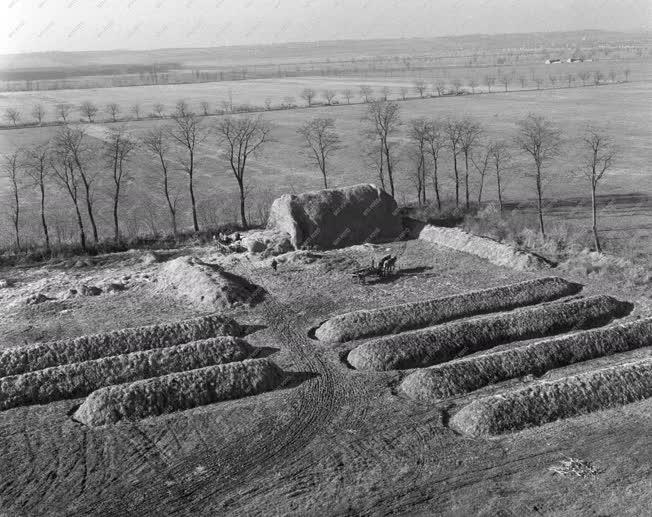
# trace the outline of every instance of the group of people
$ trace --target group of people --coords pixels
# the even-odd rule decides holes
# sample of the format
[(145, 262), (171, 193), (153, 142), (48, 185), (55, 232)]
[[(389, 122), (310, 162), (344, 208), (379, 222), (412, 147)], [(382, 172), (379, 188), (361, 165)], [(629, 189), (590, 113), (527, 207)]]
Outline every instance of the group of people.
[(239, 232), (236, 232), (233, 236), (229, 236), (227, 232), (220, 231), (217, 236), (217, 241), (221, 244), (227, 245), (241, 241), (241, 236)]
[[(392, 273), (394, 271), (398, 257), (389, 254), (382, 257), (379, 261), (377, 270), (381, 276)], [(372, 258), (372, 269), (376, 267), (373, 259)]]

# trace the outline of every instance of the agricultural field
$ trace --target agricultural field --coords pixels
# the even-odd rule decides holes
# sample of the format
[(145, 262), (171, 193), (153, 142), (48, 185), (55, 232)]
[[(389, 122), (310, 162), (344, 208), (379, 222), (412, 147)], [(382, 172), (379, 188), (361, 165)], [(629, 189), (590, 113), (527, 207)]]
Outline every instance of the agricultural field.
[[(651, 152), (648, 143), (652, 135), (648, 121), (652, 112), (650, 82), (632, 82), (596, 87), (550, 89), (399, 101), (404, 128), (394, 137), (403, 148), (407, 147), (407, 121), (417, 118), (473, 117), (481, 123), (485, 132), (484, 141), (505, 139), (512, 147), (517, 122), (531, 112), (545, 115), (562, 130), (564, 143), (560, 156), (548, 170), (545, 191), (546, 215), (553, 221), (571, 223), (581, 228), (588, 228), (590, 195), (585, 179), (574, 172), (579, 164), (578, 146), (581, 133), (588, 123), (603, 128), (613, 137), (619, 152), (614, 168), (605, 178), (599, 190), (601, 226), (609, 247), (642, 256), (650, 249), (652, 222), (649, 206), (652, 193)], [(296, 131), (300, 125), (314, 117), (333, 117), (343, 147), (333, 155), (329, 173), (330, 185), (339, 186), (377, 180), (363, 153), (365, 142), (363, 118), (367, 109), (364, 103), (274, 111), (262, 115), (273, 124), (272, 141), (250, 163), (246, 179), (249, 187), (248, 204), (251, 221), (264, 221), (266, 207), (276, 195), (313, 189), (321, 186), (321, 176), (308, 160)], [(204, 226), (237, 220), (237, 185), (221, 154), (215, 131), (209, 131), (209, 135), (200, 147), (195, 181), (200, 213)], [(168, 223), (162, 200), (160, 176), (156, 160), (139, 150), (128, 165), (131, 180), (124, 194), (124, 215), (129, 233), (168, 232)], [(508, 206), (525, 217), (532, 217), (533, 179), (528, 175), (533, 168), (522, 154), (514, 150), (515, 164), (505, 179), (504, 193)], [(0, 131), (0, 152), (6, 153), (19, 146), (46, 141), (56, 133), (56, 127), (45, 127)], [(96, 195), (101, 233), (109, 232), (109, 171), (98, 157), (94, 162), (99, 179)], [(410, 174), (413, 164), (403, 150), (397, 172), (397, 199), (403, 204), (416, 198)], [(184, 226), (189, 224), (185, 174), (177, 171), (172, 175)], [(444, 151), (440, 165), (443, 196), (449, 200), (453, 194), (451, 153)], [(128, 130), (137, 138), (153, 127), (171, 125), (170, 120), (144, 120), (126, 123)], [(50, 207), (61, 236), (71, 235), (68, 213), (60, 206)], [(110, 123), (84, 125), (95, 144), (99, 146)], [(489, 174), (484, 190), (484, 202), (496, 200), (494, 178)], [(260, 81), (258, 88), (278, 91), (279, 82)], [(201, 117), (202, 124), (209, 128), (219, 120), (220, 116)], [(472, 170), (472, 199), (476, 196), (477, 176)], [(209, 88), (205, 85), (191, 85), (189, 89)], [(34, 227), (31, 234), (38, 235), (39, 229)]]
[[(517, 271), (419, 239), (317, 252), (293, 252), (278, 257), (279, 267), (273, 272), (268, 258), (198, 246), (158, 252), (137, 251), (62, 261), (38, 267), (5, 269), (0, 273), (9, 287), (2, 289), (0, 368), (7, 374), (45, 366), (38, 357), (59, 365), (2, 378), (0, 400), (8, 409), (2, 410), (0, 465), (8, 481), (0, 486), (3, 511), (31, 513), (102, 513), (106, 515), (189, 512), (246, 514), (329, 513), (375, 514), (380, 512), (494, 514), (517, 511), (521, 514), (576, 512), (618, 513), (625, 503), (633, 515), (649, 507), (650, 423), (649, 375), (650, 335), (644, 328), (652, 314), (649, 295), (619, 284), (564, 275), (565, 280), (550, 278), (552, 271)], [(524, 316), (533, 311), (544, 316), (548, 330), (510, 338), (485, 350), (466, 349), (461, 359), (445, 362), (440, 366), (463, 369), (463, 362), (484, 361), (497, 377), (458, 396), (416, 399), (407, 387), (412, 376), (431, 369), (355, 370), (348, 358), (365, 339), (338, 343), (314, 330), (336, 315), (409, 303), (439, 313), (443, 304), (423, 304), (424, 300), (456, 296), (450, 323), (435, 326), (463, 339), (465, 327), (483, 318), (518, 322), (524, 332), (540, 324)], [(534, 423), (501, 405), (487, 418), (490, 432), (468, 423), (499, 394), (544, 389), (549, 385), (571, 386), (571, 395), (554, 395), (561, 419), (547, 423), (536, 406)], [(564, 359), (563, 347), (550, 357), (524, 351), (544, 347), (549, 333), (572, 348), (597, 333), (621, 335), (619, 344), (605, 344), (581, 359)], [(264, 298), (251, 305), (227, 304), (226, 291), (210, 307), (198, 295), (211, 289), (211, 279), (257, 285)], [(398, 256), (396, 276), (379, 281), (354, 283), (349, 272), (388, 252)], [(571, 412), (567, 401), (579, 396), (576, 378), (603, 380), (603, 389), (577, 413)], [(537, 377), (500, 371), (493, 357), (522, 354)], [(506, 290), (515, 296), (522, 308), (506, 306), (495, 297)], [(634, 373), (640, 377), (616, 406), (613, 402)], [(100, 287), (100, 294), (83, 296), (79, 285)], [(205, 339), (212, 331), (237, 336), (210, 341)], [(193, 273), (184, 264), (187, 256), (202, 267)], [(38, 293), (49, 298), (35, 305), (24, 302)], [(391, 309), (388, 317), (401, 319), (400, 309)], [(215, 272), (202, 276), (207, 263)], [(32, 388), (18, 393), (21, 383)]]

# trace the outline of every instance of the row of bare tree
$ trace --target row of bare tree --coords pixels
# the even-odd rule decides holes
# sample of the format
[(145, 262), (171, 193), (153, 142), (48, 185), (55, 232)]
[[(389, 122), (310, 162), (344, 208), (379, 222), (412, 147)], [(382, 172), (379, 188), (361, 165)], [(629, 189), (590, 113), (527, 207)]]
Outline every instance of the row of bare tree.
[[(237, 183), (241, 223), (244, 228), (248, 227), (246, 203), (250, 187), (246, 174), (252, 157), (261, 151), (271, 140), (273, 126), (261, 116), (224, 117), (209, 126), (183, 102), (178, 102), (171, 124), (151, 129), (139, 138), (134, 138), (124, 126), (106, 130), (100, 145), (94, 144), (84, 127), (64, 125), (49, 142), (18, 150), (4, 157), (3, 165), (10, 184), (10, 211), (17, 249), (21, 248), (20, 222), (22, 214), (21, 189), (36, 189), (39, 194), (41, 227), (46, 250), (51, 250), (46, 207), (49, 190), (55, 186), (70, 199), (82, 249), (87, 249), (87, 234), (89, 230), (94, 244), (99, 239), (95, 210), (94, 186), (99, 179), (110, 185), (113, 229), (113, 239), (121, 240), (120, 201), (129, 185), (135, 158), (145, 152), (158, 172), (160, 193), (165, 200), (172, 233), (177, 235), (179, 190), (175, 186), (179, 177), (185, 177), (194, 232), (200, 231), (195, 192), (195, 181), (200, 155), (200, 146), (210, 139), (217, 144), (226, 169), (231, 172)], [(451, 159), (455, 205), (471, 206), (471, 176), (477, 185), (477, 203), (481, 204), (486, 177), (490, 173), (495, 177), (497, 201), (503, 210), (503, 174), (514, 169), (512, 150), (515, 146), (532, 162), (533, 191), (536, 195), (540, 232), (545, 235), (543, 208), (545, 177), (550, 162), (561, 153), (561, 133), (544, 117), (532, 114), (519, 122), (512, 141), (488, 139), (481, 124), (470, 118), (433, 120), (418, 118), (403, 123), (398, 102), (370, 100), (364, 115), (365, 155), (382, 188), (392, 195), (396, 196), (396, 175), (401, 157), (408, 156), (407, 164), (402, 170), (413, 181), (419, 203), (428, 203), (431, 184), (437, 206), (441, 209), (443, 199), (441, 176), (443, 155)], [(331, 158), (343, 145), (334, 119), (318, 117), (307, 121), (297, 129), (308, 159), (318, 170), (327, 189)], [(591, 193), (595, 248), (600, 249), (597, 226), (596, 190), (600, 181), (613, 164), (615, 149), (611, 140), (604, 132), (588, 128), (582, 139), (586, 160), (577, 167), (588, 177)], [(97, 170), (105, 172), (101, 179)]]
[[(529, 80), (526, 74), (513, 71), (509, 73), (498, 70), (496, 74), (487, 73), (481, 81), (476, 77), (471, 77), (466, 82), (456, 77), (450, 80), (436, 79), (430, 83), (423, 79), (416, 79), (411, 88), (404, 86), (395, 91), (387, 86), (382, 87), (376, 92), (370, 85), (359, 85), (356, 90), (347, 87), (340, 92), (330, 89), (325, 89), (319, 92), (312, 88), (306, 88), (301, 91), (300, 97), (310, 108), (321, 98), (321, 104), (332, 105), (340, 103), (341, 98), (348, 104), (357, 97), (367, 104), (373, 100), (388, 101), (392, 95), (406, 101), (412, 92), (421, 98), (465, 93), (464, 86), (468, 86), (474, 95), (478, 86), (485, 85), (489, 93), (496, 84), (502, 85), (507, 92), (511, 84), (518, 81), (522, 89), (526, 88), (530, 81), (540, 90), (547, 80), (533, 69)], [(140, 104), (136, 103), (130, 106), (125, 117), (121, 106), (115, 102), (110, 102), (102, 108), (88, 99), (75, 108), (87, 123), (94, 123), (99, 113), (105, 113), (105, 119), (115, 122), (122, 120), (139, 120), (144, 117), (162, 119), (169, 115), (164, 104), (155, 102), (150, 113), (144, 113)], [(583, 70), (576, 73), (570, 72), (562, 74), (549, 73), (547, 77), (549, 85), (554, 88), (561, 84), (571, 88), (579, 78), (583, 87), (588, 84), (601, 85), (608, 76), (612, 83), (617, 81), (619, 76), (617, 71), (611, 70), (606, 74), (600, 70)], [(208, 101), (199, 102), (199, 113), (205, 116), (217, 113), (222, 114), (233, 113), (237, 110), (248, 111), (242, 107), (234, 106), (232, 98), (222, 102), (222, 109), (216, 112)], [(58, 103), (54, 109), (54, 119), (63, 125), (69, 123), (75, 106), (67, 103)], [(23, 119), (23, 115), (17, 107), (7, 107), (4, 112), (4, 120), (16, 128)], [(47, 111), (41, 103), (33, 106), (30, 113), (34, 124), (41, 125), (46, 121)], [(287, 109), (297, 107), (294, 97), (285, 97), (278, 108)], [(263, 109), (270, 111), (273, 107), (271, 98), (265, 98)], [(629, 81), (631, 72), (628, 68), (622, 72), (625, 82)]]

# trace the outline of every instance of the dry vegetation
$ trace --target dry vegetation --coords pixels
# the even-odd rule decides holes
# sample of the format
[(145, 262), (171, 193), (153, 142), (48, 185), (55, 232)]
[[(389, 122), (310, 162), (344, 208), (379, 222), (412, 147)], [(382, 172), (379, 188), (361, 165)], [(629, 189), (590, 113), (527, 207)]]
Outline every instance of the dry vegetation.
[(97, 359), (103, 357), (172, 346), (219, 336), (243, 336), (243, 329), (232, 319), (216, 315), (211, 315), (173, 323), (169, 323), (119, 330), (111, 332), (80, 337), (72, 339), (11, 348), (0, 352), (0, 377), (21, 374), (54, 366)]
[(241, 339), (232, 337), (219, 337), (175, 346), (101, 358), (95, 360), (58, 366), (8, 377), (0, 378), (0, 410), (31, 404), (44, 404), (58, 400), (82, 397), (102, 387), (189, 370), (238, 361), (242, 361), (254, 355), (254, 348)]
[(652, 396), (652, 359), (646, 359), (565, 378), (552, 382), (542, 382), (527, 388), (477, 400), (460, 410), (451, 420), (451, 425), (459, 431), (472, 435), (495, 435), (543, 424), (561, 419), (622, 405), (647, 398)]
[(244, 397), (261, 393), (278, 387), (283, 379), (282, 371), (273, 363), (266, 359), (251, 359), (245, 361), (207, 367), (163, 376), (121, 385), (105, 387), (92, 393), (75, 413), (75, 419), (90, 426), (97, 426), (113, 423), (125, 419), (139, 419), (187, 409), (216, 402)]
[(406, 394), (415, 399), (434, 402), (453, 396), (464, 394), (491, 384), (526, 375), (540, 375), (550, 370), (575, 363), (627, 351), (652, 345), (652, 318), (645, 319), (582, 332), (535, 342), (531, 344), (500, 352), (463, 359), (415, 371), (402, 382), (401, 387)]
[(578, 293), (581, 289), (580, 285), (568, 282), (558, 277), (546, 277), (495, 288), (486, 289), (447, 297), (369, 310), (356, 311), (333, 317), (322, 324), (316, 331), (316, 337), (323, 341), (343, 342), (368, 337), (377, 336), (434, 325), (455, 319), (531, 305), (553, 300)]
[(434, 365), (454, 358), (490, 348), (502, 343), (547, 336), (570, 331), (600, 326), (631, 311), (632, 305), (608, 296), (597, 296), (563, 303), (555, 303), (451, 323), (376, 339), (360, 345), (348, 354), (348, 362), (357, 370), (387, 370), (416, 368)]

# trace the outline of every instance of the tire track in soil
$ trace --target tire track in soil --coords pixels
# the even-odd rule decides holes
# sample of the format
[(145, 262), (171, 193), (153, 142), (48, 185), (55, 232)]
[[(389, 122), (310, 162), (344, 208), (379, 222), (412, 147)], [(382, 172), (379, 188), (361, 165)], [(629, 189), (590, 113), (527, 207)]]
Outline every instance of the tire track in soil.
[[(177, 480), (178, 484), (186, 485), (179, 496), (174, 498), (183, 504), (182, 509), (184, 513), (205, 510), (207, 504), (223, 499), (222, 507), (239, 500), (242, 489), (258, 477), (265, 476), (273, 465), (275, 471), (283, 464), (292, 463), (292, 458), (311, 442), (336, 415), (343, 403), (355, 398), (355, 392), (347, 393), (342, 387), (344, 376), (342, 372), (319, 354), (304, 332), (309, 324), (294, 306), (284, 304), (275, 299), (268, 291), (267, 300), (258, 305), (262, 310), (270, 333), (291, 352), (294, 369), (304, 373), (313, 373), (317, 376), (288, 391), (288, 404), (294, 402), (297, 408), (291, 420), (283, 423), (283, 428), (271, 430), (262, 440), (257, 440), (253, 449), (244, 454), (242, 450), (208, 450), (214, 454), (204, 454), (201, 463), (206, 469), (205, 481), (189, 483), (183, 479), (188, 470), (187, 458), (181, 463), (167, 465), (165, 477)], [(139, 498), (138, 507), (151, 513), (161, 509), (170, 514), (172, 501), (162, 495), (155, 489)], [(117, 513), (132, 512), (139, 509), (127, 504), (120, 508), (110, 508)], [(158, 455), (150, 448), (143, 460), (149, 463), (151, 455)], [(219, 485), (214, 482), (215, 477), (220, 479)], [(258, 278), (257, 284), (265, 287)], [(155, 466), (160, 469), (161, 463)]]

